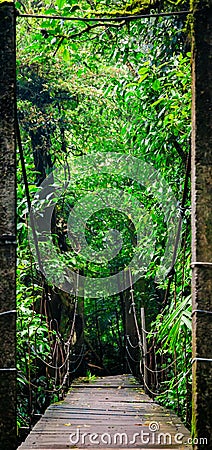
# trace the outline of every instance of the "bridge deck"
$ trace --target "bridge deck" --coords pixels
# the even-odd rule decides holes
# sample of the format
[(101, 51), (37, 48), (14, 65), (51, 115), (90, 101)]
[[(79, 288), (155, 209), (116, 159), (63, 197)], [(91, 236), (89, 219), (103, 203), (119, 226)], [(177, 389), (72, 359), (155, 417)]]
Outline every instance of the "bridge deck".
[(72, 448), (87, 448), (91, 450), (101, 448), (112, 448), (117, 450), (122, 448), (131, 449), (148, 448), (149, 450), (163, 448), (167, 450), (175, 449), (192, 449), (188, 443), (189, 433), (177, 416), (171, 411), (160, 406), (151, 400), (143, 391), (131, 375), (98, 378), (90, 383), (75, 383), (66, 397), (64, 401), (51, 405), (40, 420), (35, 426), (26, 440), (19, 448), (19, 450), (51, 450), (55, 449), (66, 450)]

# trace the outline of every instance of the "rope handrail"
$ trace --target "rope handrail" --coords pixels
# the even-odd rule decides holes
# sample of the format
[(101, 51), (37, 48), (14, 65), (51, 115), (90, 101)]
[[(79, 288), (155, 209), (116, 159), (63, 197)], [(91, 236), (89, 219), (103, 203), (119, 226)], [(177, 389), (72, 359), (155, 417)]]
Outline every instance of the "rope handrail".
[[(80, 362), (77, 367), (73, 370), (72, 371), (68, 370), (66, 372), (64, 376), (63, 381), (59, 387), (60, 388), (50, 390), (50, 389), (43, 388), (43, 391), (49, 393), (53, 393), (60, 392), (61, 390), (64, 386), (68, 376), (69, 375), (76, 372), (80, 366), (80, 363), (81, 365), (85, 352), (84, 354), (84, 350), (81, 354), (81, 358)], [(35, 388), (36, 389), (40, 389), (41, 386), (39, 386), (23, 377), (24, 381), (29, 385)], [(0, 369), (1, 370), (18, 370), (15, 368), (13, 369)], [(19, 373), (22, 375), (22, 372)]]
[(128, 354), (131, 360), (136, 363), (140, 363), (140, 359), (138, 360), (137, 360), (134, 358), (132, 356), (129, 351), (127, 344), (125, 347)]
[(212, 359), (210, 358), (196, 357), (194, 357), (191, 362), (192, 366), (195, 362), (199, 361), (200, 362), (212, 362)]
[(192, 310), (191, 316), (192, 316), (196, 313), (200, 313), (204, 314), (208, 315), (206, 314), (211, 315), (212, 313), (212, 311), (205, 310), (199, 309), (196, 309)]
[(16, 314), (17, 312), (17, 310), (15, 309), (11, 310), (9, 310), (1, 312), (0, 311), (0, 316), (2, 316), (12, 314)]
[[(36, 357), (45, 365), (50, 368), (56, 370), (61, 370), (65, 365), (69, 357), (71, 357), (70, 353), (67, 352), (66, 357), (64, 361), (60, 366), (56, 366), (51, 364), (46, 361), (41, 357), (39, 355), (36, 351), (32, 345), (31, 348), (31, 349)], [(78, 360), (79, 359), (75, 360), (78, 361)], [(80, 355), (81, 357), (81, 352)]]
[(130, 346), (132, 346), (130, 347), (135, 349), (139, 347), (139, 346), (138, 342), (136, 345), (133, 345), (130, 339), (130, 336), (128, 335), (126, 335), (127, 340), (128, 340)]
[(169, 364), (164, 368), (156, 370), (154, 370), (150, 369), (144, 362), (145, 367), (149, 372), (154, 373), (162, 373), (164, 372), (174, 364), (176, 363), (176, 361), (181, 357), (179, 356), (176, 358)]
[(173, 387), (174, 388), (178, 386), (181, 382), (191, 371), (192, 367), (189, 367), (189, 368), (183, 375), (172, 387), (172, 389), (168, 389), (164, 390), (166, 391), (159, 392), (155, 392), (151, 390), (151, 389), (146, 382), (143, 375), (141, 368), (141, 363), (140, 365), (140, 372), (142, 376), (144, 384), (144, 385), (153, 396), (157, 396), (172, 392)]

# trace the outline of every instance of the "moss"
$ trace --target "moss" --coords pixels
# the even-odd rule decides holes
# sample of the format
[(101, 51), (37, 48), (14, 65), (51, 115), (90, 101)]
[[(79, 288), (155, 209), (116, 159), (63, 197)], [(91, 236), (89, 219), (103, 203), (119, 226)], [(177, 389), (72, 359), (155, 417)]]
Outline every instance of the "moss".
[[(156, 0), (153, 2), (150, 0), (132, 0), (132, 1), (126, 4), (124, 8), (125, 9), (111, 10), (109, 13), (110, 16), (120, 16), (131, 15), (144, 14), (150, 11), (150, 9), (154, 9), (158, 4), (158, 0)], [(107, 14), (108, 16), (108, 11), (103, 10), (99, 10), (97, 11), (92, 11), (92, 13), (97, 14), (100, 16)]]
[[(212, 8), (212, 0), (190, 0), (190, 9), (194, 14), (199, 10), (208, 9)], [(193, 37), (194, 33), (194, 15), (190, 15), (188, 18), (188, 22), (190, 25), (190, 32), (191, 38)]]

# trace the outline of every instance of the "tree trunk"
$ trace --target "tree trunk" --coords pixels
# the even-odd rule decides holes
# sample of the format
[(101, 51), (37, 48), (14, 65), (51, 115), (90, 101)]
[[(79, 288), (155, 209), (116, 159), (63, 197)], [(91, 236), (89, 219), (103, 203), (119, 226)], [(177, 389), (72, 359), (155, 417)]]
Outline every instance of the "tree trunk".
[(16, 253), (15, 248), (15, 76), (15, 11), (13, 2), (0, 2), (0, 117), (0, 350), (0, 448), (3, 450), (12, 450), (16, 448), (16, 398), (15, 341), (15, 260)]
[(194, 440), (194, 449), (205, 448), (212, 449), (212, 442), (209, 442), (212, 425), (212, 348), (211, 344), (212, 328), (212, 234), (212, 160), (211, 105), (212, 85), (212, 0), (195, 0), (191, 2), (194, 11), (193, 34), (193, 57), (192, 106), (192, 262), (192, 291), (193, 313), (193, 412), (192, 426), (193, 438), (207, 438), (208, 442), (203, 445), (196, 443), (198, 439)]

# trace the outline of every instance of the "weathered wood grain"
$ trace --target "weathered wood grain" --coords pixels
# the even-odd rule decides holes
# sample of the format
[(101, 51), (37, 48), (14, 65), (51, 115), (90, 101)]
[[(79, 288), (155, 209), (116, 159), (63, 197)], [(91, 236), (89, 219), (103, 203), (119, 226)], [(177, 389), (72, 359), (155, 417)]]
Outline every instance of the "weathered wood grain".
[[(130, 375), (100, 378), (89, 384), (76, 382), (73, 386), (64, 401), (51, 405), (29, 435), (24, 443), (20, 446), (18, 450), (52, 450), (58, 449), (63, 450), (73, 448), (86, 448), (90, 450), (101, 448), (113, 450), (128, 449), (164, 449), (168, 450), (192, 448), (188, 444), (189, 433), (176, 415), (171, 411), (161, 407), (150, 399)], [(154, 432), (150, 429), (154, 426), (158, 429)], [(182, 434), (182, 442), (178, 441)]]

